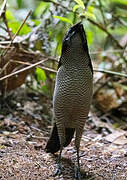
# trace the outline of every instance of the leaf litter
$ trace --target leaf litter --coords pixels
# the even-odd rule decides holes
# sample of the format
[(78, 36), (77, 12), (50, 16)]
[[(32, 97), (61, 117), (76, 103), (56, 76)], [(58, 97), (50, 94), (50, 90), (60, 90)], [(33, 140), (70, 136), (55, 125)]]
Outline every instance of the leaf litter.
[[(76, 161), (76, 152), (74, 146), (74, 138), (70, 145), (63, 150), (62, 157), (63, 167), (63, 171), (62, 175), (54, 177), (53, 174), (57, 165), (57, 161), (58, 153), (56, 155), (52, 155), (45, 152), (45, 146), (49, 136), (51, 128), (52, 110), (52, 102), (48, 99), (43, 97), (43, 104), (40, 104), (40, 99), (38, 95), (34, 94), (31, 97), (28, 92), (24, 97), (23, 91), (19, 89), (13, 97), (9, 101), (13, 102), (9, 106), (11, 111), (6, 109), (6, 105), (5, 103), (1, 109), (0, 120), (0, 180), (18, 180), (22, 179), (41, 180), (64, 180), (62, 179), (69, 180), (74, 179), (74, 164)], [(126, 131), (122, 129), (114, 127), (113, 123), (103, 121), (104, 117), (99, 118), (95, 113), (91, 112), (90, 117), (87, 121), (84, 130), (81, 142), (80, 151), (81, 172), (83, 176), (83, 179), (92, 180), (111, 180), (127, 180), (127, 140)], [(46, 112), (44, 109), (47, 107)], [(8, 103), (7, 99), (6, 103)]]

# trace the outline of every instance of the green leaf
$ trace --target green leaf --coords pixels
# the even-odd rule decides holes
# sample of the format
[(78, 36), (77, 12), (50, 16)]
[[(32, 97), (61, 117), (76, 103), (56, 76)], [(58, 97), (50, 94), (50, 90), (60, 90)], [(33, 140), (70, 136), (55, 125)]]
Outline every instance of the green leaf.
[(17, 0), (18, 8), (21, 8), (22, 2), (22, 0)]
[(94, 7), (93, 6), (89, 6), (88, 8), (88, 12), (91, 13), (93, 13)]
[(93, 35), (92, 31), (88, 31), (86, 32), (87, 36), (87, 40), (89, 45), (91, 45), (93, 41)]
[(61, 19), (60, 20), (68, 23), (72, 25), (73, 25), (72, 21), (64, 17), (56, 16), (52, 16), (55, 18)]
[(50, 73), (49, 76), (51, 79), (55, 79), (56, 78), (56, 74), (52, 73)]
[(85, 8), (84, 4), (82, 0), (74, 0), (78, 5), (84, 9), (85, 9)]
[(48, 94), (49, 91), (47, 87), (45, 86), (47, 85), (43, 85), (41, 88), (44, 93), (47, 94)]
[(6, 9), (5, 16), (6, 14), (6, 19), (9, 20), (15, 20), (15, 18), (12, 13), (11, 11), (7, 10)]
[(87, 12), (83, 13), (81, 13), (80, 16), (85, 16), (86, 18), (90, 18), (89, 17), (94, 19), (95, 20), (96, 20), (96, 16), (94, 14)]
[(40, 17), (43, 13), (44, 14), (45, 11), (49, 8), (50, 4), (45, 2), (41, 2), (37, 7), (34, 12), (34, 14), (36, 17)]
[(120, 4), (127, 5), (127, 0), (111, 0), (111, 2), (113, 2), (115, 4)]
[(37, 26), (42, 22), (36, 19), (31, 20), (33, 21), (35, 26)]
[(37, 75), (37, 80), (38, 82), (43, 81), (43, 83), (46, 79), (46, 75), (44, 71), (45, 70), (41, 70), (43, 69), (37, 67), (36, 70), (35, 74)]
[(57, 35), (56, 40), (57, 40), (57, 44), (56, 51), (57, 55), (60, 55), (61, 54), (62, 44), (63, 34), (62, 36), (61, 32)]
[[(21, 24), (19, 21), (10, 21), (12, 22), (8, 22), (9, 29), (10, 27), (12, 31), (14, 34), (15, 34), (19, 28)], [(24, 35), (29, 33), (30, 31), (31, 33), (31, 28), (26, 24), (24, 24), (20, 31), (18, 35)]]
[(73, 8), (73, 12), (75, 12), (78, 8), (82, 7), (81, 6), (77, 4), (77, 6), (76, 4)]

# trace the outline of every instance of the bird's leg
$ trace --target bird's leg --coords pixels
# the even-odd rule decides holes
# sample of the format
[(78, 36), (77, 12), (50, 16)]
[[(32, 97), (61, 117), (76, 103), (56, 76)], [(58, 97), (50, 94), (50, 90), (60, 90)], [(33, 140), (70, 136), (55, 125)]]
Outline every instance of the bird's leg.
[(80, 127), (76, 128), (76, 135), (75, 140), (75, 144), (77, 155), (77, 166), (76, 164), (74, 169), (75, 173), (75, 178), (79, 180), (81, 180), (80, 168), (80, 164), (79, 159), (80, 161), (79, 152), (80, 143), (81, 139), (84, 125), (83, 127), (83, 125), (81, 126), (80, 124)]
[(75, 173), (75, 178), (79, 180), (81, 180), (80, 168), (79, 155), (79, 148), (76, 148), (77, 154), (77, 167), (76, 164), (74, 169)]
[[(58, 131), (60, 143), (60, 151), (58, 157), (57, 163), (57, 167), (55, 172), (54, 175), (57, 176), (55, 175), (60, 175), (62, 173), (62, 169), (61, 156), (65, 141), (65, 129), (63, 125), (64, 124), (61, 123), (60, 127), (58, 124)], [(61, 121), (62, 123), (62, 119)]]
[(63, 146), (60, 147), (60, 152), (58, 157), (58, 161), (57, 164), (58, 162), (56, 170), (54, 174), (54, 176), (60, 175), (62, 172), (62, 167), (61, 160), (61, 156), (63, 148)]

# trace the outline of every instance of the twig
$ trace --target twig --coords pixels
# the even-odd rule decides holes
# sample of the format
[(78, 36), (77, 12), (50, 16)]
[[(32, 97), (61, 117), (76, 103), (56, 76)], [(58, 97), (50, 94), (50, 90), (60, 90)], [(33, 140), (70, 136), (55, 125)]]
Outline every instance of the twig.
[[(29, 65), (29, 66), (24, 68), (12, 73), (5, 76), (1, 78), (0, 77), (0, 81), (1, 81), (8, 78), (20, 73), (27, 70), (32, 68), (48, 60), (48, 58), (46, 58), (46, 59), (31, 65)], [(98, 69), (94, 68), (93, 70), (94, 72), (98, 72), (105, 73), (118, 76), (122, 77), (126, 77), (127, 79), (127, 75), (122, 73), (111, 71), (103, 69)], [(48, 71), (55, 73), (57, 73), (57, 71), (53, 69), (43, 66), (38, 66), (41, 68)]]
[(100, 51), (90, 52), (90, 54), (96, 54), (109, 53), (120, 53), (127, 52), (127, 50), (121, 49), (114, 49), (116, 50), (112, 50)]
[[(9, 40), (7, 39), (9, 38), (2, 35), (0, 35), (0, 38), (5, 40)], [(2, 44), (1, 41), (0, 44)]]
[(67, 7), (66, 7), (60, 3), (50, 0), (41, 0), (48, 3), (52, 3), (56, 6), (59, 6), (69, 11), (70, 12), (72, 12), (72, 10)]
[[(98, 51), (88, 52), (92, 55), (97, 54), (110, 53), (120, 53), (127, 52), (126, 48), (125, 50), (123, 49), (115, 49), (113, 50), (108, 50), (102, 51)], [(2, 41), (1, 40), (0, 45), (3, 44), (1, 45), (6, 45), (10, 43), (12, 41)], [(9, 49), (8, 48), (10, 49), (10, 47), (5, 46), (1, 46), (1, 48)], [(58, 61), (58, 60), (53, 58), (53, 59), (52, 58), (51, 56), (51, 60), (56, 60), (54, 61)], [(1, 38), (5, 38), (6, 40), (6, 37), (0, 35)]]
[(0, 49), (6, 49), (8, 47), (0, 45)]
[[(11, 43), (11, 41), (1, 41), (0, 44), (4, 44), (7, 45)], [(8, 48), (7, 46), (6, 48)], [(9, 46), (9, 48), (10, 48), (10, 47)]]
[(22, 23), (17, 31), (13, 37), (9, 45), (8, 44), (8, 49), (7, 49), (4, 51), (3, 52), (1, 56), (5, 56), (8, 51), (8, 50), (12, 44), (14, 40), (18, 34), (25, 23), (27, 19), (30, 15), (32, 12), (32, 11), (31, 9)]
[(101, 25), (91, 19), (88, 18), (87, 20), (92, 23), (92, 24), (96, 26), (107, 34), (115, 43), (118, 48), (123, 49), (123, 48), (119, 43), (112, 35), (112, 34), (109, 33), (106, 28), (105, 28)]
[(4, 0), (4, 1), (0, 10), (0, 19), (4, 11), (7, 1), (8, 0)]
[(31, 128), (37, 131), (42, 132), (43, 132), (42, 129), (36, 128), (38, 127), (30, 126)]
[(7, 67), (10, 63), (16, 63), (24, 65), (31, 65), (31, 63), (19, 61), (13, 60), (8, 61), (4, 66), (3, 66), (1, 71), (0, 72), (1, 75), (3, 72)]
[(105, 27), (106, 26), (106, 22), (104, 14), (102, 7), (102, 3), (101, 0), (97, 0), (99, 1), (100, 9), (102, 16)]
[(38, 66), (41, 68), (48, 71), (55, 73), (57, 73), (57, 71), (48, 67), (42, 66)]
[(20, 31), (23, 26), (30, 15), (31, 15), (32, 11), (33, 10), (30, 10), (27, 15), (23, 22), (22, 23), (14, 36), (13, 36), (12, 41), (13, 43), (13, 41)]
[[(31, 66), (32, 64), (28, 62), (24, 62), (15, 60), (10, 60), (10, 61), (6, 63), (0, 72), (1, 75), (2, 73), (7, 67), (10, 63), (18, 63), (19, 64)], [(48, 71), (52, 72), (57, 73), (57, 71), (48, 67), (42, 66), (38, 66), (41, 68)], [(52, 60), (55, 60), (57, 63), (58, 61), (57, 62), (55, 58), (53, 59), (52, 57)], [(51, 57), (48, 57), (48, 59), (49, 61)]]
[(4, 73), (2, 72), (5, 71), (7, 67), (10, 63), (9, 60), (2, 68), (0, 72), (0, 74)]
[(31, 136), (27, 138), (39, 139), (42, 139), (47, 140), (49, 138), (47, 137), (41, 136), (29, 135)]
[(127, 75), (122, 73), (111, 71), (103, 69), (98, 69), (94, 68), (94, 72), (98, 72), (105, 73), (118, 76), (125, 77), (127, 78)]
[[(10, 63), (18, 63), (19, 64), (31, 66), (32, 64), (28, 62), (17, 61), (15, 60), (11, 60), (6, 64), (5, 65), (2, 69), (0, 73), (1, 74), (6, 68), (9, 64)], [(54, 73), (57, 73), (57, 71), (48, 67), (47, 67), (40, 65), (39, 66), (40, 68)], [(48, 59), (49, 61), (49, 58)]]
[(11, 40), (12, 40), (12, 37), (9, 29), (7, 20), (5, 14), (6, 10), (6, 6), (5, 4), (3, 15), (2, 13), (3, 20), (6, 26), (8, 34)]
[(27, 67), (24, 68), (12, 73), (5, 76), (1, 78), (0, 77), (0, 81), (1, 81), (8, 78), (20, 73), (27, 70), (32, 68), (48, 60), (48, 58), (44, 59)]
[(1, 25), (0, 24), (0, 28), (4, 30), (5, 31), (7, 31), (7, 29)]
[(10, 60), (10, 62), (15, 63), (21, 64), (24, 65), (32, 65), (32, 64), (28, 62), (24, 62), (15, 60)]

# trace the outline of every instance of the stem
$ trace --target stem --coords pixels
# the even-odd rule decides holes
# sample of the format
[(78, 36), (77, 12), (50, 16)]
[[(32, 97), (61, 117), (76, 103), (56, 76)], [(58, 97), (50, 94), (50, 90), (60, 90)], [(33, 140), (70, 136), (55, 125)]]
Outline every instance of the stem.
[(94, 70), (93, 68), (94, 72), (98, 72), (105, 73), (118, 76), (125, 77), (127, 78), (127, 75), (122, 73), (112, 71), (103, 69), (98, 69), (94, 68)]

